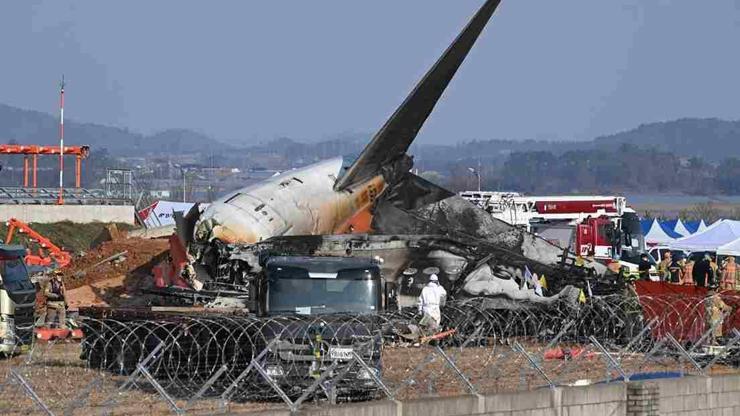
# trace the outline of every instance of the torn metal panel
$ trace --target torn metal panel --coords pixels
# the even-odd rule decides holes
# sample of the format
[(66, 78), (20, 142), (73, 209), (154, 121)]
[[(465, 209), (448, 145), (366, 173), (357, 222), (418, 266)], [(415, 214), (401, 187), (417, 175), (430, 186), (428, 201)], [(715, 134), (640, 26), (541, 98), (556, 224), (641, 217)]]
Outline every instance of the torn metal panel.
[[(392, 187), (380, 197), (375, 206), (372, 228), (376, 234), (426, 234), (450, 236), (473, 245), (488, 245), (519, 254), (535, 262), (557, 267), (562, 263), (564, 255), (572, 261), (576, 260), (574, 255), (543, 239), (497, 219), (470, 202), (456, 195), (451, 196), (422, 205), (414, 202), (407, 192), (399, 192), (396, 188), (409, 189), (403, 182)], [(421, 181), (414, 181), (415, 195), (420, 195), (422, 199), (429, 201), (428, 195), (435, 193), (435, 185), (425, 189)], [(606, 273), (606, 267), (596, 262), (587, 262), (587, 267), (592, 268), (598, 276)]]

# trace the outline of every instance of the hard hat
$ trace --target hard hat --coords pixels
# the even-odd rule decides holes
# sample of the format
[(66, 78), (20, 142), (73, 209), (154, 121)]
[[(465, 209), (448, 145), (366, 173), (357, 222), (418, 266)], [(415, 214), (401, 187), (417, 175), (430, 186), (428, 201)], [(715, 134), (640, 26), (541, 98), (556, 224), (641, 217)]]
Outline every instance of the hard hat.
[(429, 281), (432, 282), (438, 282), (438, 276), (435, 274), (431, 274), (429, 278)]

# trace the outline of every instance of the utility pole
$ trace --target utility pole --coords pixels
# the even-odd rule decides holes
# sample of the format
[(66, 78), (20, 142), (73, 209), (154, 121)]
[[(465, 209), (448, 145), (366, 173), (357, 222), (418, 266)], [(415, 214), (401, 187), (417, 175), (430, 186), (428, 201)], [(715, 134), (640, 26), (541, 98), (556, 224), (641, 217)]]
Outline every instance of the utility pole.
[(59, 194), (57, 203), (60, 205), (64, 205), (63, 192), (64, 188), (63, 184), (64, 154), (64, 88), (65, 84), (64, 79), (64, 75), (62, 75), (60, 86), (60, 140), (59, 163), (60, 167), (59, 174)]
[(478, 160), (478, 167), (477, 172), (478, 186), (478, 190), (480, 193), (481, 189), (481, 161), (479, 157)]

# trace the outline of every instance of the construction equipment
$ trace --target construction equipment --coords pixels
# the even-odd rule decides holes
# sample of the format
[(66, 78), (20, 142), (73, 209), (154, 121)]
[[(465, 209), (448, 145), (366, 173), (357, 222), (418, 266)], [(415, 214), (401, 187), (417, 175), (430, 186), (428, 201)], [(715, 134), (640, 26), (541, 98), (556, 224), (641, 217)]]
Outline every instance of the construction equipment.
[(26, 235), (29, 243), (34, 243), (36, 249), (35, 254), (33, 248), (29, 245), (25, 259), (27, 265), (39, 266), (47, 268), (62, 268), (67, 266), (71, 261), (71, 255), (56, 245), (47, 238), (30, 228), (28, 224), (15, 218), (10, 218), (6, 223), (8, 230), (4, 244), (10, 244), (16, 231)]

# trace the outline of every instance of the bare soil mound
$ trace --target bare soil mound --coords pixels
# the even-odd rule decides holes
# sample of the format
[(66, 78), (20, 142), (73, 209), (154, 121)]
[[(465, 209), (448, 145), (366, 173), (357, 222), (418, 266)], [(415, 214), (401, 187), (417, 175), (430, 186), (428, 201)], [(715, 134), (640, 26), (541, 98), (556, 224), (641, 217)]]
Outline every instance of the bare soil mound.
[[(152, 240), (135, 238), (122, 239), (104, 242), (96, 248), (86, 253), (82, 257), (74, 258), (69, 267), (63, 271), (65, 283), (68, 290), (121, 276), (139, 278), (151, 275), (151, 268), (165, 258), (169, 246), (167, 239), (156, 239)], [(115, 260), (105, 262), (95, 267), (95, 264), (112, 256), (124, 252), (128, 252)]]

